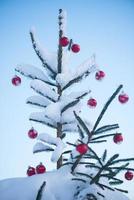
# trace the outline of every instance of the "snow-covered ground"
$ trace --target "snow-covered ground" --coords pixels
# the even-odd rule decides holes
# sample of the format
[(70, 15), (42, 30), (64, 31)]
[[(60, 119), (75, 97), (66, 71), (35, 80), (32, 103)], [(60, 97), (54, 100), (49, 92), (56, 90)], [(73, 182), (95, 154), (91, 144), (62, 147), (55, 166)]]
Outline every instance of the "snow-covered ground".
[[(18, 178), (8, 179), (0, 181), (0, 200), (35, 200), (39, 189), (43, 182), (46, 181), (46, 184), (44, 189), (43, 192), (42, 200), (87, 200), (86, 195), (87, 194), (92, 194), (96, 195), (97, 199), (98, 200), (129, 200), (127, 197), (120, 192), (116, 191), (112, 191), (107, 189), (103, 190), (95, 185), (94, 184), (90, 186), (89, 184), (86, 184), (80, 181), (75, 181), (71, 179), (75, 177), (69, 172), (68, 167), (64, 167), (59, 170), (58, 170), (39, 175), (35, 175), (30, 177), (22, 178)], [(102, 192), (105, 197), (100, 197), (102, 196), (97, 195), (97, 192)], [(79, 193), (76, 197), (76, 195), (79, 190)]]

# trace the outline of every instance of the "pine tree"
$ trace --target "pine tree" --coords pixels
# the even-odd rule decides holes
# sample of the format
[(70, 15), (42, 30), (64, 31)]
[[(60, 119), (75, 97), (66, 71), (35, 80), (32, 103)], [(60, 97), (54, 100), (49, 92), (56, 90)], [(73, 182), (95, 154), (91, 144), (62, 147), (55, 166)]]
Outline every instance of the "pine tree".
[[(73, 91), (73, 86), (83, 81), (92, 73), (96, 72), (96, 79), (98, 80), (104, 77), (104, 72), (98, 70), (95, 60), (95, 56), (93, 55), (82, 64), (73, 72), (68, 68), (67, 60), (72, 51), (76, 54), (80, 49), (79, 45), (75, 44), (72, 39), (68, 39), (65, 33), (65, 14), (60, 8), (58, 17), (59, 23), (58, 53), (52, 54), (42, 48), (35, 35), (35, 30), (30, 30), (30, 36), (34, 50), (41, 62), (43, 68), (42, 70), (30, 65), (18, 65), (15, 70), (28, 78), (33, 79), (31, 83), (31, 87), (37, 94), (27, 99), (27, 103), (33, 105), (42, 109), (42, 112), (38, 112), (30, 114), (30, 120), (36, 122), (41, 123), (55, 130), (55, 136), (46, 133), (42, 133), (37, 137), (38, 141), (34, 147), (34, 153), (45, 152), (51, 151), (52, 155), (51, 160), (57, 164), (57, 169), (60, 169), (64, 167), (68, 167), (68, 169), (73, 176), (72, 181), (80, 182), (85, 185), (82, 187), (77, 187), (74, 197), (74, 200), (97, 200), (105, 198), (105, 190), (118, 191), (127, 193), (127, 191), (115, 185), (120, 185), (124, 182), (117, 177), (120, 172), (125, 171), (125, 177), (129, 180), (133, 178), (133, 173), (134, 169), (129, 167), (130, 162), (134, 160), (133, 158), (120, 159), (118, 153), (107, 159), (107, 150), (105, 150), (102, 156), (98, 155), (91, 147), (91, 144), (96, 143), (101, 143), (106, 142), (109, 137), (113, 138), (115, 143), (123, 140), (121, 133), (117, 133), (117, 129), (119, 129), (119, 124), (110, 124), (100, 127), (99, 124), (112, 101), (118, 96), (120, 102), (125, 103), (129, 98), (124, 94), (120, 94), (123, 85), (119, 85), (119, 86), (105, 104), (92, 129), (86, 119), (82, 119), (80, 115), (81, 107), (81, 100), (91, 92), (89, 88), (78, 92)], [(68, 132), (79, 133), (79, 137), (76, 143), (66, 142), (66, 135)], [(48, 182), (43, 182), (37, 195), (38, 200), (42, 198), (43, 189)], [(95, 106), (96, 104), (93, 98), (92, 101), (88, 101), (89, 106)], [(94, 193), (89, 192), (91, 187), (97, 188)], [(71, 147), (69, 151), (65, 149), (67, 145)]]

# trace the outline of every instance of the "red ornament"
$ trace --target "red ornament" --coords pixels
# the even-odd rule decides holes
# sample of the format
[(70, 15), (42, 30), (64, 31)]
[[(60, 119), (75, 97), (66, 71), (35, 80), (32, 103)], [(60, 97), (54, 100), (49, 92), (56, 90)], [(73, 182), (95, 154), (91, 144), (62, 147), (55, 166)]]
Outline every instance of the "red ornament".
[(118, 98), (119, 102), (123, 104), (127, 102), (129, 100), (129, 96), (127, 94), (123, 93), (119, 95)]
[(66, 37), (61, 37), (59, 42), (61, 46), (65, 47), (66, 46), (69, 44), (69, 39)]
[(105, 73), (103, 71), (100, 71), (96, 72), (95, 76), (96, 80), (101, 80), (105, 77)]
[(14, 76), (12, 79), (12, 84), (15, 86), (17, 86), (21, 84), (21, 78), (18, 76)]
[(38, 134), (38, 132), (33, 128), (31, 128), (28, 132), (28, 136), (32, 139), (36, 138)]
[(29, 167), (27, 171), (27, 175), (30, 176), (37, 174), (36, 173), (35, 168), (30, 166)]
[(113, 138), (114, 143), (119, 144), (122, 142), (123, 142), (123, 137), (121, 133), (116, 133)]
[(97, 106), (97, 101), (95, 99), (91, 98), (90, 98), (87, 103), (87, 105), (93, 108)]
[(87, 153), (88, 149), (88, 145), (86, 144), (79, 144), (76, 146), (76, 150), (81, 154), (83, 154)]
[(80, 50), (80, 46), (77, 44), (73, 44), (71, 48), (74, 53), (78, 53)]
[(132, 180), (134, 177), (134, 176), (133, 172), (129, 171), (128, 170), (125, 174), (125, 179), (128, 180)]
[(41, 174), (46, 172), (46, 170), (45, 166), (41, 163), (36, 167), (36, 170), (37, 174)]

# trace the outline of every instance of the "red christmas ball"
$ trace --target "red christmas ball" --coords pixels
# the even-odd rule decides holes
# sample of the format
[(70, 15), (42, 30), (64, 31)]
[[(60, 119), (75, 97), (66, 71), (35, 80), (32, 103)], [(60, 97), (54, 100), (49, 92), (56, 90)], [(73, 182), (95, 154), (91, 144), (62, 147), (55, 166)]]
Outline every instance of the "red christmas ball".
[(125, 174), (125, 179), (128, 180), (132, 180), (134, 177), (134, 176), (133, 172), (129, 171), (128, 170)]
[(87, 103), (87, 105), (93, 108), (97, 106), (97, 101), (95, 99), (91, 98), (90, 98)]
[(78, 53), (80, 50), (80, 46), (77, 44), (73, 44), (71, 48), (71, 49), (74, 53)]
[(21, 78), (18, 76), (14, 76), (12, 79), (12, 84), (15, 86), (17, 86), (21, 84)]
[(66, 37), (61, 37), (59, 42), (61, 46), (65, 47), (66, 46), (69, 44), (69, 39)]
[(30, 166), (29, 167), (27, 171), (27, 175), (30, 176), (37, 174), (36, 173), (35, 168)]
[(41, 174), (46, 172), (46, 170), (45, 166), (41, 163), (36, 167), (36, 170), (37, 174)]
[(96, 80), (101, 80), (105, 77), (105, 73), (104, 72), (100, 70), (101, 71), (96, 72), (95, 76)]
[(88, 149), (88, 145), (86, 144), (79, 144), (76, 146), (76, 150), (81, 154), (83, 154), (87, 153)]
[(28, 132), (28, 136), (32, 139), (36, 138), (38, 134), (38, 132), (33, 128), (31, 128)]
[(129, 96), (127, 94), (123, 93), (119, 95), (118, 98), (119, 102), (123, 104), (127, 102), (129, 100)]
[(114, 143), (119, 144), (122, 142), (123, 142), (123, 137), (121, 133), (116, 133), (113, 138)]

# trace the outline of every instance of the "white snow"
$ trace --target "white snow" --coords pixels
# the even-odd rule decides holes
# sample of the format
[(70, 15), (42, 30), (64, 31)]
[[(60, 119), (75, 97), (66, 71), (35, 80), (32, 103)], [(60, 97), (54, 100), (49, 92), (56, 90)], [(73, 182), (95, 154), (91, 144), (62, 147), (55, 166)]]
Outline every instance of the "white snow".
[(82, 77), (87, 75), (87, 73), (92, 73), (96, 71), (97, 70), (97, 66), (96, 64), (94, 55), (92, 56), (90, 56), (92, 57), (88, 59), (79, 66), (78, 65), (77, 70), (75, 70), (71, 72), (71, 71), (64, 73), (65, 72), (58, 74), (57, 73), (56, 79), (57, 83), (61, 85), (61, 86), (63, 89), (65, 85), (66, 85), (72, 80), (78, 77), (79, 77), (83, 76)]
[[(52, 68), (54, 72), (57, 72), (57, 54), (55, 53), (49, 53), (47, 49), (43, 47), (42, 46), (38, 39), (36, 35), (36, 31), (35, 28), (31, 28), (30, 32), (32, 33), (34, 38), (37, 51), (39, 51), (39, 53), (45, 62)], [(51, 74), (51, 73), (48, 69), (47, 71), (48, 75)]]
[[(42, 198), (42, 200), (86, 200), (86, 195), (90, 193), (95, 195), (97, 196), (97, 200), (104, 200), (102, 199), (111, 200), (129, 200), (126, 196), (121, 193), (122, 192), (114, 191), (114, 192), (107, 189), (103, 190), (97, 186), (95, 184), (91, 185), (87, 183), (86, 184), (80, 181), (75, 181), (70, 179), (75, 178), (77, 178), (69, 172), (69, 168), (66, 166), (67, 167), (63, 167), (56, 171), (48, 172), (44, 174), (40, 175), (35, 175), (31, 177), (23, 178), (17, 178), (0, 181), (0, 199), (3, 200), (35, 200), (39, 189), (45, 180), (46, 181), (46, 185), (43, 191)], [(105, 194), (105, 198), (103, 198), (96, 193), (99, 192)], [(79, 191), (79, 195), (76, 195), (78, 191)]]
[(58, 94), (53, 90), (52, 89), (52, 88), (45, 83), (39, 80), (33, 80), (31, 83), (31, 88), (36, 91), (36, 92), (49, 99), (53, 99), (51, 100), (56, 101), (58, 100)]
[(57, 124), (53, 121), (51, 119), (47, 118), (45, 112), (35, 112), (31, 114), (29, 118), (31, 119), (29, 120), (36, 121), (37, 121), (44, 124), (49, 126), (52, 127), (56, 128), (57, 126)]
[(32, 65), (26, 64), (19, 64), (15, 69), (15, 70), (23, 75), (28, 77), (32, 79), (37, 79), (41, 80), (45, 82), (49, 82), (55, 84), (57, 84), (52, 80), (51, 80), (45, 72), (38, 68)]
[(52, 148), (51, 147), (47, 145), (42, 143), (43, 142), (38, 142), (34, 145), (33, 149), (33, 153), (38, 153), (39, 152), (52, 150), (54, 149)]
[(46, 98), (42, 96), (34, 95), (35, 96), (28, 97), (26, 101), (26, 103), (34, 105), (38, 105), (42, 107), (46, 107), (47, 106), (52, 102)]
[[(60, 138), (56, 138), (49, 135), (51, 134), (43, 133), (41, 133), (37, 138), (37, 139), (42, 141), (43, 142), (48, 143), (50, 145), (54, 145), (54, 149), (53, 147), (54, 150), (51, 157), (51, 161), (53, 162), (57, 162), (63, 152), (64, 148), (66, 147), (62, 140)], [(43, 146), (41, 144), (40, 148), (39, 146), (37, 146), (39, 151), (39, 148), (41, 151)]]

